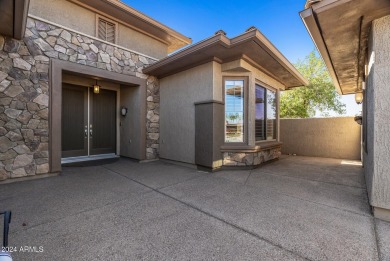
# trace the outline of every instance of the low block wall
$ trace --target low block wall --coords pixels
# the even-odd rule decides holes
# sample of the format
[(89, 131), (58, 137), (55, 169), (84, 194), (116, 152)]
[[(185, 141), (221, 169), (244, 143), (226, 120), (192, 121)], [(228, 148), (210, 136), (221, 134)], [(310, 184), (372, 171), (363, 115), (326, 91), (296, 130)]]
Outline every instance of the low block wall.
[(344, 159), (357, 160), (361, 160), (361, 127), (354, 121), (354, 117), (339, 117), (335, 118), (320, 118), (298, 119), (280, 119), (280, 139), (283, 143), (282, 148), (282, 154), (294, 154), (304, 156), (324, 157)]

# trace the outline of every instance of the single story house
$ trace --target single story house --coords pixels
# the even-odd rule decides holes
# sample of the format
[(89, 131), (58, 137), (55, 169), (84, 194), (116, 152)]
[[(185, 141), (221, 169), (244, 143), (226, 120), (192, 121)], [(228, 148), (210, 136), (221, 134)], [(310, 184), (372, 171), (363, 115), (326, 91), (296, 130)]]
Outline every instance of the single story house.
[(235, 38), (228, 38), (223, 31), (219, 31), (213, 36), (170, 55), (174, 51), (192, 43), (191, 39), (160, 23), (117, 0), (10, 0), (0, 2), (0, 180), (41, 177), (61, 172), (61, 165), (70, 162), (101, 159), (122, 156), (142, 161), (146, 160), (163, 159), (190, 164), (210, 170), (218, 169), (222, 167), (252, 167), (279, 157), (281, 145), (279, 138), (279, 91), (307, 84), (305, 80), (284, 56), (254, 26)]
[(390, 101), (390, 1), (386, 0), (308, 0), (304, 10), (300, 14), (305, 25), (326, 64), (335, 85), (340, 94), (356, 94), (356, 102), (363, 102), (363, 118), (362, 123), (363, 127), (362, 144), (364, 170), (370, 204), (376, 217), (390, 221), (390, 122), (389, 117)]

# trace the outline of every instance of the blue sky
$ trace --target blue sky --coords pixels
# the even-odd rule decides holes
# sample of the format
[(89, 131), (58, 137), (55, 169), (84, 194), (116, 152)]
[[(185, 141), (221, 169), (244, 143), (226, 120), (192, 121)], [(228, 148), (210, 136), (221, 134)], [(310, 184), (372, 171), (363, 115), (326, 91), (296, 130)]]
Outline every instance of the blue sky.
[[(303, 8), (306, 0), (249, 0), (245, 1), (201, 0), (194, 1), (190, 0), (166, 0), (162, 1), (150, 0), (122, 0), (123, 2), (160, 22), (193, 39), (193, 44), (213, 35), (217, 30), (221, 29), (225, 31), (228, 37), (233, 37), (242, 33), (251, 26), (255, 26), (293, 63), (309, 54), (315, 47), (300, 18), (299, 13)], [(343, 96), (343, 102), (347, 104), (347, 114), (352, 116), (356, 114), (361, 110), (361, 106), (356, 105), (353, 95)]]

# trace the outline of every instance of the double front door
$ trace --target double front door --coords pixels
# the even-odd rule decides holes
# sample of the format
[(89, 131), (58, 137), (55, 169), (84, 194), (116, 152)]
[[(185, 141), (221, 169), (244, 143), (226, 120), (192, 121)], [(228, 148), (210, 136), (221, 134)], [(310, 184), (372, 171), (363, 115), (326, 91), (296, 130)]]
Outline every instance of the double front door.
[(107, 154), (116, 153), (116, 92), (112, 90), (100, 89), (99, 93), (94, 93), (92, 88), (85, 87), (67, 84), (63, 84), (62, 97), (62, 158), (72, 157), (89, 156), (101, 154)]

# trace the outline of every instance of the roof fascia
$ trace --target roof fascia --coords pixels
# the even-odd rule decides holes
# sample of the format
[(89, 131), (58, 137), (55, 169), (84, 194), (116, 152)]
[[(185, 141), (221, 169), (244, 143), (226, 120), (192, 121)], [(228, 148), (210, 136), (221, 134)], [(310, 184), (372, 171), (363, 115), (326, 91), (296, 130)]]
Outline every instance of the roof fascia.
[[(326, 45), (322, 35), (321, 30), (316, 18), (313, 10), (313, 6), (309, 8), (300, 12), (301, 18), (306, 28), (322, 58), (326, 65), (336, 89), (339, 94), (343, 94), (342, 90), (340, 86), (338, 78), (333, 65)], [(337, 0), (332, 0), (328, 1), (319, 2), (318, 4), (326, 4), (326, 2), (337, 2)], [(329, 3), (325, 6), (329, 7)]]

